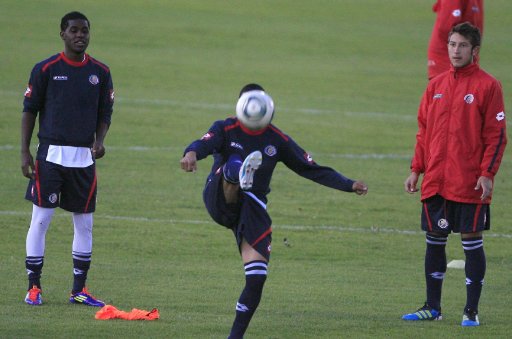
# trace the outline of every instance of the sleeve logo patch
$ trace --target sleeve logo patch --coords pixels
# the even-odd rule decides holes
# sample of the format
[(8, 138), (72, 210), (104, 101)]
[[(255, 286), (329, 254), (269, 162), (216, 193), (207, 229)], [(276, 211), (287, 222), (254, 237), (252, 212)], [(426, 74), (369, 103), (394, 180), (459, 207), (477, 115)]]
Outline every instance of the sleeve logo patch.
[(25, 97), (30, 98), (32, 93), (32, 85), (28, 85), (24, 94)]
[(496, 116), (497, 121), (501, 121), (505, 119), (505, 113), (502, 111), (503, 112), (499, 112)]
[(204, 134), (202, 138), (201, 139), (201, 140), (206, 141), (210, 139), (214, 136), (214, 134), (210, 132), (206, 132), (208, 133)]
[(308, 163), (313, 164), (315, 163), (311, 155), (307, 153), (304, 153), (304, 157)]

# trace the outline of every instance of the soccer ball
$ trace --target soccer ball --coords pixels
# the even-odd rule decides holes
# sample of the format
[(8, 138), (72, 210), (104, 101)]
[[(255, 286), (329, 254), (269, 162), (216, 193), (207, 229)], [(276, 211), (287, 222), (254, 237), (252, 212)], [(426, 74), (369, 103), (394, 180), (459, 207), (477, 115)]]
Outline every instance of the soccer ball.
[(271, 97), (263, 91), (259, 90), (252, 90), (242, 94), (238, 100), (236, 107), (236, 115), (239, 121), (246, 127), (252, 130), (259, 130), (268, 126), (273, 118), (274, 108), (274, 104)]

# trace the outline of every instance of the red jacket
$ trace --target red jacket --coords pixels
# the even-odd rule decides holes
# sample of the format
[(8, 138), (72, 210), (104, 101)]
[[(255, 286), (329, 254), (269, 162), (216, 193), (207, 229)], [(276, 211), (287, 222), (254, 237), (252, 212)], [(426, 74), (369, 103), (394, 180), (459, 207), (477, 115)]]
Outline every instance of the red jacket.
[[(500, 82), (480, 68), (478, 64), (473, 63), (465, 67), (448, 71), (431, 80), (422, 98), (418, 114), (418, 122), (419, 128), (416, 138), (415, 154), (411, 166), (412, 171), (424, 174), (421, 190), (421, 200), (439, 194), (449, 200), (466, 203), (480, 203), (481, 190), (475, 191), (476, 182), (481, 175), (493, 179), (499, 168), (507, 141), (503, 94)], [(490, 198), (483, 203), (490, 203)]]
[(428, 48), (428, 78), (430, 79), (437, 75), (450, 69), (450, 64), (447, 49), (448, 34), (454, 26), (460, 23), (468, 21), (480, 29), (481, 35), (483, 34), (484, 15), (483, 0), (437, 0), (432, 9), (437, 13)]

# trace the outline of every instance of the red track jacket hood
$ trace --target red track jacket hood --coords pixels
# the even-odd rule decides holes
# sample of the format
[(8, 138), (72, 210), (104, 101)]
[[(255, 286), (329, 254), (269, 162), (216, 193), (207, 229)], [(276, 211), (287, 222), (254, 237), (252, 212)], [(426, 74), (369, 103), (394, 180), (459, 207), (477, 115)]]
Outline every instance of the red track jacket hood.
[[(500, 165), (507, 141), (503, 94), (501, 84), (493, 77), (481, 69), (478, 64), (474, 63), (465, 67), (448, 71), (431, 80), (422, 98), (418, 113), (418, 124), (419, 128), (416, 138), (415, 152), (411, 166), (412, 171), (424, 174), (421, 189), (421, 200), (439, 194), (449, 200), (465, 203), (480, 203), (481, 190), (474, 190), (479, 176), (485, 176), (494, 179)], [(483, 203), (490, 203), (490, 198)]]

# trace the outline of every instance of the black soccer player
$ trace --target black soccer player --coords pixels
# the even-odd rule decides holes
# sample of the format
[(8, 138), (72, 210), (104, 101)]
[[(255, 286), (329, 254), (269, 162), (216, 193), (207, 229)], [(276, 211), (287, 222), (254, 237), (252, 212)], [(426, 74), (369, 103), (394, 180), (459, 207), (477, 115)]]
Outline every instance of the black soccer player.
[[(29, 283), (28, 292), (25, 298), (26, 303), (32, 305), (40, 305), (42, 289), (40, 279), (44, 261), (45, 245), (45, 236), (56, 207), (71, 212), (74, 226), (74, 237), (72, 247), (73, 269), (74, 280), (69, 302), (99, 307), (105, 304), (89, 294), (85, 284), (91, 261), (92, 247), (93, 212), (95, 211), (97, 186), (95, 161), (105, 155), (104, 140), (110, 125), (113, 110), (114, 92), (110, 70), (107, 66), (85, 53), (89, 43), (90, 33), (90, 22), (84, 14), (77, 12), (70, 12), (61, 19), (60, 36), (64, 43), (64, 51), (36, 64), (31, 73), (29, 83), (24, 96), (24, 104), (21, 129), (21, 168), (24, 176), (30, 179), (25, 198), (33, 202), (32, 218), (26, 240), (26, 267)], [(30, 144), (38, 114), (39, 118), (38, 145), (35, 162), (30, 150)]]
[[(200, 139), (193, 142), (185, 149), (183, 157), (180, 162), (182, 169), (188, 172), (195, 172), (197, 168), (197, 161), (213, 155), (214, 161), (203, 192), (204, 203), (213, 220), (233, 231), (242, 259), (245, 271), (245, 286), (236, 304), (236, 314), (229, 338), (242, 338), (259, 303), (266, 278), (271, 249), (271, 219), (266, 209), (267, 195), (270, 191), (269, 186), (274, 169), (278, 162), (282, 162), (289, 168), (301, 176), (331, 188), (363, 195), (367, 193), (367, 186), (364, 182), (351, 180), (331, 168), (318, 165), (313, 160), (311, 156), (295, 143), (293, 139), (271, 124), (259, 130), (251, 130), (235, 117), (231, 117), (224, 120), (214, 122), (206, 134)], [(264, 91), (262, 87), (256, 84), (248, 84), (241, 89), (240, 96), (246, 92), (255, 90)]]

